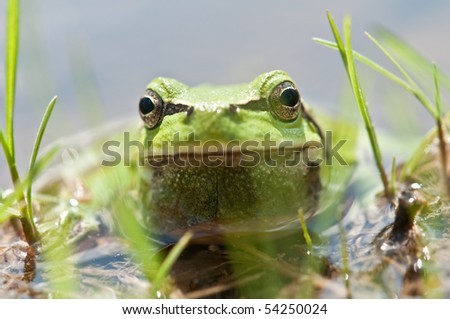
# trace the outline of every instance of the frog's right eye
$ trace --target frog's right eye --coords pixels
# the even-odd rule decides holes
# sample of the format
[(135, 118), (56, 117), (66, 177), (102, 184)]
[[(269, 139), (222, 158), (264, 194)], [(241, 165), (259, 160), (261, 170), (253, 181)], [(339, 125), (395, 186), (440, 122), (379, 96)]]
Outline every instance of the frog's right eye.
[(152, 90), (149, 89), (144, 96), (140, 99), (139, 106), (139, 113), (147, 128), (151, 129), (155, 127), (159, 124), (162, 117), (163, 112), (164, 104), (162, 100), (158, 94)]
[(299, 113), (301, 108), (301, 104), (300, 95), (297, 89), (293, 83), (289, 81), (285, 81), (277, 85), (273, 90), (269, 97), (269, 101), (271, 108), (271, 112), (279, 119), (285, 121), (292, 121), (296, 119)]

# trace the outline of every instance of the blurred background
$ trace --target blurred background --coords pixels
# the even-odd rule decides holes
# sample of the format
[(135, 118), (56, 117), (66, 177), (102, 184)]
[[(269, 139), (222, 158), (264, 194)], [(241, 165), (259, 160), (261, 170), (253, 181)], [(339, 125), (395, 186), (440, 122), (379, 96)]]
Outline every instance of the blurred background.
[[(59, 97), (44, 139), (44, 145), (62, 136), (69, 136), (127, 118), (134, 119), (138, 123), (137, 103), (148, 82), (156, 76), (172, 77), (191, 85), (207, 82), (214, 84), (225, 84), (249, 81), (262, 72), (274, 69), (284, 69), (295, 79), (303, 97), (321, 113), (338, 114), (343, 104), (355, 102), (349, 96), (349, 85), (338, 53), (312, 42), (313, 37), (332, 39), (326, 15), (327, 8), (339, 24), (347, 13), (352, 15), (353, 40), (355, 49), (387, 66), (389, 62), (365, 35), (364, 31), (376, 33), (377, 27), (387, 28), (407, 41), (444, 70), (450, 70), (450, 59), (448, 38), (450, 1), (388, 0), (367, 1), (355, 0), (328, 1), (272, 0), (221, 1), (201, 0), (180, 1), (160, 0), (80, 0), (76, 1), (50, 0), (34, 1), (21, 1), (20, 48), (16, 97), (15, 126), (17, 155), (20, 167), (25, 169), (39, 124), (46, 106), (54, 94)], [(387, 80), (381, 79), (372, 71), (360, 65), (364, 85), (376, 125), (395, 134), (421, 135), (432, 127), (432, 122), (415, 100)], [(0, 3), (0, 95), (2, 102), (0, 112), (0, 125), (4, 127), (5, 16), (7, 0)], [(0, 188), (9, 187), (9, 179), (3, 153), (0, 160)], [(400, 114), (411, 113), (419, 115), (412, 119), (392, 115), (388, 109), (399, 109)], [(389, 97), (392, 92), (396, 93), (394, 98)]]

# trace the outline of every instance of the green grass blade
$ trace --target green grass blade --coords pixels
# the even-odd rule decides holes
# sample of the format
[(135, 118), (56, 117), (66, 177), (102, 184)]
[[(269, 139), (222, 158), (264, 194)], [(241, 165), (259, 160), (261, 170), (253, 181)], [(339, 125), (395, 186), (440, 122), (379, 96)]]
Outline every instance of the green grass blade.
[(319, 44), (332, 49), (337, 49), (337, 44), (334, 42), (325, 39), (314, 37), (313, 36), (312, 40)]
[[(377, 71), (394, 82), (398, 84), (406, 89), (410, 92), (414, 94), (414, 89), (405, 81), (396, 75), (381, 66), (372, 60), (357, 52), (358, 51), (353, 51), (353, 55), (356, 59)], [(338, 49), (337, 44), (334, 42), (318, 38), (313, 38), (314, 41), (326, 47), (334, 49)]]
[(362, 93), (357, 76), (356, 69), (354, 62), (353, 51), (351, 45), (351, 30), (350, 32), (351, 25), (351, 21), (349, 17), (346, 17), (344, 21), (344, 27), (345, 49), (347, 61), (347, 70), (355, 98), (356, 98), (361, 113), (363, 117), (364, 122), (367, 127), (371, 126), (372, 122), (370, 116), (368, 112), (367, 105), (366, 101)]
[[(40, 234), (35, 224), (33, 215), (31, 210), (28, 210), (28, 206), (27, 209), (21, 209), (21, 213), (22, 215), (21, 220), (22, 226), (26, 239), (28, 243), (33, 244), (37, 242), (40, 238)], [(41, 158), (33, 167), (33, 169), (28, 172), (25, 186), (28, 189), (36, 175), (50, 162), (53, 157), (57, 152), (58, 148), (54, 147), (44, 154)], [(22, 194), (20, 200), (23, 200), (23, 192)]]
[(13, 126), (14, 106), (15, 95), (16, 75), (18, 51), (19, 27), (19, 0), (9, 0), (8, 3), (7, 28), (6, 60), (6, 87), (5, 94), (6, 102), (5, 100), (6, 108), (6, 132), (10, 155), (14, 162), (15, 160), (15, 153), (13, 132), (14, 130)]
[(172, 266), (178, 258), (184, 249), (185, 249), (194, 235), (190, 232), (186, 232), (174, 247), (173, 247), (168, 255), (161, 264), (153, 280), (152, 285), (152, 291), (150, 295), (155, 296), (157, 292), (161, 287), (164, 282), (168, 277)]
[(373, 125), (370, 115), (368, 111), (367, 104), (362, 91), (359, 85), (359, 83), (354, 62), (353, 51), (351, 44), (351, 19), (348, 15), (344, 20), (344, 30), (345, 46), (337, 28), (330, 13), (327, 13), (332, 32), (341, 56), (344, 61), (344, 65), (350, 81), (354, 95), (358, 105), (365, 124), (373, 152), (375, 160), (383, 185), (386, 197), (390, 199), (392, 196), (389, 186), (388, 179), (383, 166), (381, 153)]
[[(34, 169), (37, 157), (44, 133), (48, 123), (50, 117), (56, 103), (57, 97), (55, 96), (49, 103), (45, 112), (38, 131), (34, 145), (30, 161), (29, 167), (29, 171), (32, 171)], [(32, 190), (32, 182), (30, 182), (27, 188), (26, 194), (27, 206), (28, 217), (33, 221), (32, 208), (31, 196)]]
[(30, 183), (44, 168), (48, 166), (58, 152), (59, 150), (59, 145), (54, 145), (54, 146), (49, 149), (49, 150), (45, 151), (35, 163), (33, 167), (29, 172), (28, 174), (30, 177)]
[(438, 71), (437, 67), (435, 63), (433, 63), (433, 74), (435, 89), (436, 117), (436, 123), (439, 142), (439, 146), (441, 158), (442, 172), (444, 178), (443, 182), (447, 190), (447, 193), (450, 194), (450, 184), (448, 180), (448, 161), (447, 156), (448, 158), (447, 152), (448, 146), (447, 146), (445, 130), (442, 122), (441, 105), (441, 97), (439, 85), (438, 75)]
[(19, 218), (20, 216), (20, 212), (12, 208), (1, 203), (0, 204), (0, 224), (1, 224), (13, 217)]
[(12, 163), (13, 163), (13, 159), (11, 156), (8, 142), (4, 134), (2, 129), (0, 129), (0, 142), (6, 158), (8, 166), (11, 167)]
[(442, 117), (441, 110), (441, 96), (439, 86), (438, 74), (438, 70), (436, 65), (437, 64), (433, 63), (433, 76), (435, 88), (435, 93), (436, 113), (436, 118), (440, 118), (439, 119)]
[[(432, 71), (429, 59), (422, 55), (414, 48), (400, 37), (385, 28), (377, 28), (377, 37), (382, 40), (384, 46), (389, 48), (390, 52), (394, 53), (403, 63), (407, 65), (409, 70), (413, 70), (420, 76), (415, 78), (418, 79), (420, 84), (424, 84), (424, 87), (428, 86), (429, 82), (428, 76), (430, 71)], [(450, 91), (450, 77), (441, 70), (438, 69), (438, 79), (445, 89)]]
[(20, 180), (18, 171), (16, 165), (15, 159), (12, 156), (8, 142), (2, 130), (0, 128), (0, 142), (4, 151), (11, 177), (13, 183), (15, 184), (19, 183), (20, 185)]
[(344, 36), (346, 44), (346, 52), (348, 67), (348, 71), (355, 97), (356, 98), (364, 121), (371, 145), (375, 160), (385, 192), (386, 198), (392, 199), (392, 195), (389, 186), (389, 182), (385, 171), (383, 165), (382, 157), (378, 141), (368, 109), (366, 100), (360, 87), (355, 66), (351, 41), (351, 21), (350, 17), (346, 17), (344, 21)]
[(415, 171), (423, 165), (424, 155), (424, 150), (429, 147), (432, 142), (437, 136), (437, 130), (432, 130), (426, 134), (426, 135), (421, 141), (415, 152), (410, 157), (406, 163), (404, 163), (403, 167), (399, 176), (399, 181), (403, 181), (414, 174)]
[(304, 217), (304, 213), (303, 209), (299, 209), (298, 212), (298, 214), (302, 230), (305, 241), (306, 242), (309, 253), (312, 254), (313, 252), (313, 247), (311, 238), (307, 228), (306, 222)]
[[(23, 200), (23, 194), (31, 178), (31, 174), (35, 172), (31, 173), (27, 174), (23, 180), (19, 182), (18, 181), (14, 187), (14, 192), (3, 199), (3, 201), (0, 205), (0, 215), (4, 215), (6, 211), (13, 212), (10, 210), (13, 210), (19, 214), (17, 215), (16, 213), (12, 214), (11, 213), (11, 217), (17, 217), (22, 218), (24, 213), (20, 211), (13, 208), (14, 204)], [(2, 136), (1, 133), (0, 136)]]
[(2, 203), (0, 203), (0, 224), (12, 217), (15, 217), (19, 218), (22, 216), (20, 211), (14, 208), (13, 207), (14, 203), (20, 198), (21, 194), (25, 188), (26, 180), (25, 181), (21, 183), (22, 184), (16, 186), (14, 193), (11, 194), (5, 198), (4, 198)]
[(391, 171), (390, 184), (391, 190), (391, 194), (395, 194), (396, 192), (395, 181), (396, 183), (396, 158), (394, 155), (391, 168)]
[(437, 116), (432, 103), (428, 98), (419, 88), (409, 75), (404, 69), (393, 57), (376, 39), (369, 34), (370, 33), (364, 32), (369, 38), (386, 56), (402, 74), (406, 80), (414, 90), (412, 92), (415, 96), (423, 105), (433, 116), (435, 118)]
[(345, 67), (345, 69), (348, 74), (347, 60), (346, 53), (343, 42), (335, 23), (333, 18), (332, 17), (330, 12), (327, 12), (327, 15), (330, 26), (334, 37), (336, 42), (336, 47), (339, 51)]
[(415, 83), (406, 71), (393, 57), (374, 37), (370, 34), (367, 32), (365, 32), (366, 36), (379, 48), (394, 65), (401, 73), (408, 83), (413, 84)]
[(29, 169), (31, 170), (34, 166), (37, 157), (44, 133), (51, 115), (55, 105), (57, 99), (56, 95), (50, 102), (47, 107), (42, 120), (40, 124), (34, 145), (30, 161)]

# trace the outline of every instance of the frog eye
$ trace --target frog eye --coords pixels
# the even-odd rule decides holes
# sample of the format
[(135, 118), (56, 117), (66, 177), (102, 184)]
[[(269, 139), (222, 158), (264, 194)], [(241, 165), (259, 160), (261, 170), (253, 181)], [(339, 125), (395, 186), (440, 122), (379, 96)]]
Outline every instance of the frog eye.
[(289, 121), (296, 119), (299, 113), (301, 104), (300, 99), (300, 95), (297, 89), (293, 83), (289, 81), (286, 81), (276, 86), (269, 97), (269, 104), (270, 104), (272, 113), (278, 118), (282, 120)]
[(152, 90), (149, 89), (144, 96), (140, 99), (139, 106), (139, 113), (147, 128), (151, 129), (155, 127), (159, 124), (162, 117), (164, 104), (162, 100), (158, 94)]

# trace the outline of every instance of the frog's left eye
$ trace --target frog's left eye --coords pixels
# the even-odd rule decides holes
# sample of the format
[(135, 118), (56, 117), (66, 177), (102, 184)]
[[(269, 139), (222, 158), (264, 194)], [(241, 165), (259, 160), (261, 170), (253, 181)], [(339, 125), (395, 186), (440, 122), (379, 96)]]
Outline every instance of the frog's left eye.
[(282, 120), (289, 121), (296, 119), (299, 113), (301, 105), (300, 99), (300, 95), (297, 89), (293, 83), (289, 81), (285, 81), (275, 87), (269, 97), (269, 101), (271, 108), (271, 110), (274, 115)]
[(144, 96), (140, 99), (139, 106), (139, 113), (147, 128), (151, 129), (155, 127), (159, 124), (162, 117), (163, 112), (164, 104), (162, 100), (158, 94), (152, 90), (149, 89)]

